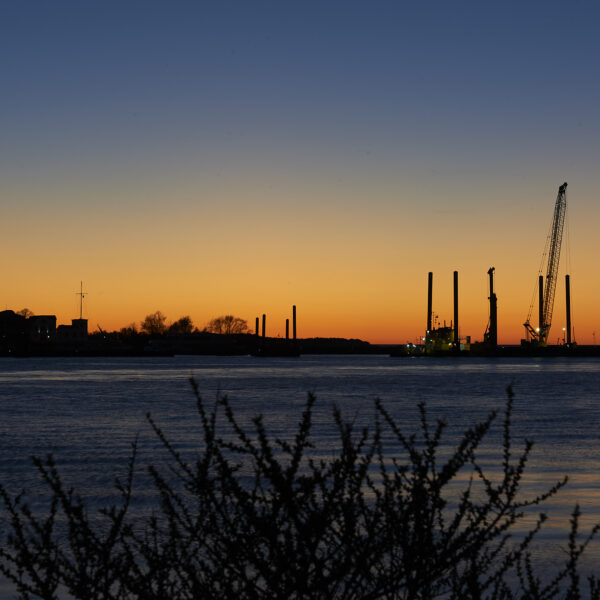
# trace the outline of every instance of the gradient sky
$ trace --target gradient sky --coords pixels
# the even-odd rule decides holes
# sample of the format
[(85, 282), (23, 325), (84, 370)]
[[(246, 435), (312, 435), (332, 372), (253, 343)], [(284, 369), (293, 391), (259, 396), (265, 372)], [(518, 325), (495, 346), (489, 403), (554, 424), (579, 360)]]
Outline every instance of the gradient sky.
[(564, 272), (571, 272), (575, 336), (580, 343), (592, 343), (596, 329), (600, 340), (598, 245), (600, 174), (600, 8), (596, 2), (545, 2), (253, 1), (24, 1), (0, 1), (0, 160), (2, 309), (30, 307), (36, 314), (56, 314), (60, 324), (78, 316), (79, 281), (88, 292), (83, 309), (91, 328), (117, 329), (160, 309), (171, 321), (188, 314), (200, 328), (217, 315), (232, 313), (254, 325), (254, 317), (266, 312), (268, 335), (283, 335), (292, 304), (298, 305), (299, 336), (339, 336), (394, 343), (413, 341), (425, 330), (427, 271), (434, 271), (434, 310), (442, 321), (452, 319), (452, 271), (460, 271), (461, 333), (481, 340), (488, 318), (487, 268), (496, 266), (500, 343), (518, 343), (528, 311), (559, 185), (568, 181), (568, 220), (550, 342), (554, 343), (564, 327)]

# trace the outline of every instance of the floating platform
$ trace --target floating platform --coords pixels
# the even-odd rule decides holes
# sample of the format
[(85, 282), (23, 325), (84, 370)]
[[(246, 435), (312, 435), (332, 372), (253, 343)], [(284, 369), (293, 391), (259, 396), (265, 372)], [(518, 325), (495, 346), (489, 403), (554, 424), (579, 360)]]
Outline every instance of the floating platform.
[(515, 345), (505, 345), (492, 348), (484, 344), (473, 343), (469, 350), (453, 351), (434, 351), (426, 352), (425, 346), (409, 344), (395, 348), (390, 352), (390, 357), (401, 357), (418, 356), (427, 358), (432, 357), (438, 358), (443, 357), (470, 357), (501, 358), (530, 357), (571, 357), (575, 358), (588, 357), (600, 357), (600, 346), (584, 345), (559, 345), (542, 347)]

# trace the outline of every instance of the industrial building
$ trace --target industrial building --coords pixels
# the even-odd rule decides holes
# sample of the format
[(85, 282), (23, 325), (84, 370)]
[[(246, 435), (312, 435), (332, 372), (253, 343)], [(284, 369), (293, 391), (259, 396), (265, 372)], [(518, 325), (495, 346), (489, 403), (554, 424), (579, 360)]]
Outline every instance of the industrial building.
[(86, 345), (88, 334), (88, 326), (87, 319), (73, 319), (70, 325), (56, 325), (56, 315), (34, 315), (27, 317), (12, 310), (5, 310), (0, 312), (0, 356), (51, 355), (57, 353), (75, 353)]

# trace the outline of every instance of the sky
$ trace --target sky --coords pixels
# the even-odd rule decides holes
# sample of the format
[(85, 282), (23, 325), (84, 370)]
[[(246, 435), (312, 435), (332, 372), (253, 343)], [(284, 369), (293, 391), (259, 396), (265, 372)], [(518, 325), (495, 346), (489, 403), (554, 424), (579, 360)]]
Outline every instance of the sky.
[(440, 322), (452, 320), (452, 273), (459, 271), (460, 335), (481, 340), (488, 320), (488, 268), (495, 266), (500, 343), (517, 343), (522, 337), (559, 186), (568, 181), (566, 225), (550, 342), (555, 344), (565, 326), (564, 273), (571, 273), (574, 335), (579, 343), (594, 343), (600, 332), (597, 229), (600, 222), (600, 96), (598, 4), (593, 2), (524, 2), (268, 1), (0, 0), (0, 187), (1, 309), (30, 308), (35, 314), (55, 314), (61, 324), (79, 316), (79, 282), (87, 292), (82, 309), (91, 329), (117, 330), (159, 309), (171, 322), (187, 314), (200, 329), (216, 316), (230, 313), (248, 320), (267, 314), (267, 335), (283, 335), (293, 304), (297, 305), (299, 337), (354, 337), (377, 343), (416, 341), (426, 328), (427, 273), (434, 272), (434, 311)]

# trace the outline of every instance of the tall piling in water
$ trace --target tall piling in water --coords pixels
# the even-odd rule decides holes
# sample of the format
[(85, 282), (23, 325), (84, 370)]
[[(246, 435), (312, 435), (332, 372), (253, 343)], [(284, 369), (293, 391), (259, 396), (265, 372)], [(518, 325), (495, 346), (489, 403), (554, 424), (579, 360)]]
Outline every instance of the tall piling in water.
[(458, 271), (454, 271), (454, 341), (456, 345), (456, 349), (460, 351), (459, 325), (458, 308)]
[(259, 317), (256, 317), (255, 324), (255, 334), (258, 338), (259, 334)]
[(497, 348), (497, 333), (498, 329), (497, 322), (497, 298), (494, 292), (494, 283), (493, 279), (495, 267), (491, 267), (488, 271), (489, 278), (490, 292), (489, 300), (490, 304), (490, 322), (487, 340), (491, 348)]
[(544, 298), (543, 290), (544, 286), (544, 280), (542, 275), (539, 275), (539, 333), (538, 340), (541, 341), (544, 336), (544, 318), (543, 314)]
[(427, 319), (427, 327), (426, 331), (429, 333), (432, 329), (432, 293), (433, 277), (433, 273), (429, 271), (428, 276), (428, 296)]
[(566, 341), (567, 345), (571, 346), (571, 317), (570, 294), (570, 276), (565, 274), (566, 296), (566, 322), (567, 336)]
[(262, 338), (265, 338), (266, 334), (266, 314), (263, 314), (262, 317)]
[(293, 305), (293, 340), (296, 341), (297, 335), (297, 331), (296, 312), (296, 305)]
[(286, 318), (286, 332), (285, 334), (286, 340), (289, 340), (289, 318)]

